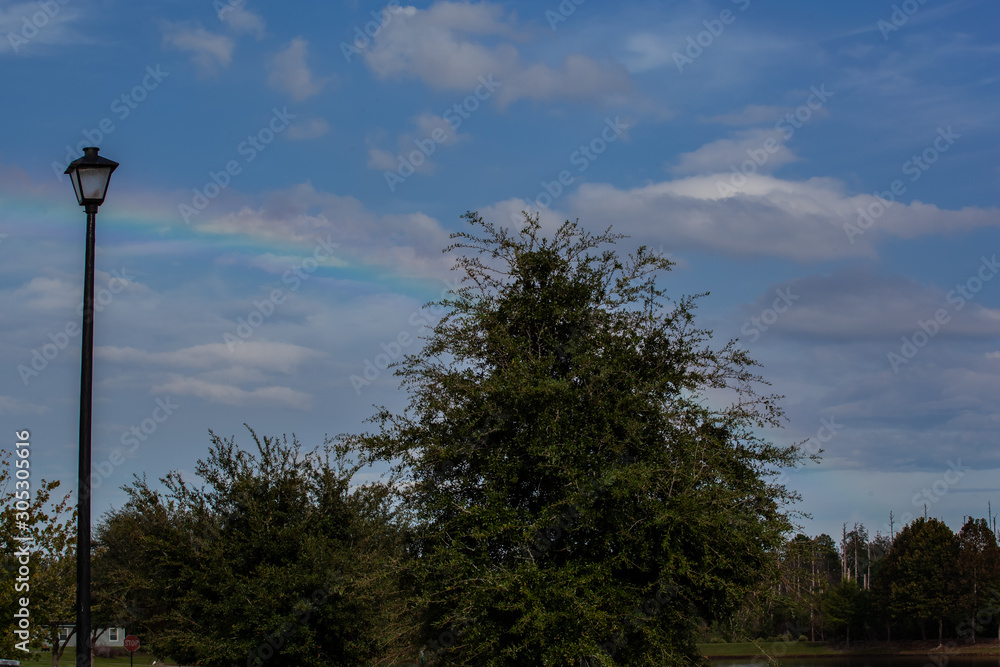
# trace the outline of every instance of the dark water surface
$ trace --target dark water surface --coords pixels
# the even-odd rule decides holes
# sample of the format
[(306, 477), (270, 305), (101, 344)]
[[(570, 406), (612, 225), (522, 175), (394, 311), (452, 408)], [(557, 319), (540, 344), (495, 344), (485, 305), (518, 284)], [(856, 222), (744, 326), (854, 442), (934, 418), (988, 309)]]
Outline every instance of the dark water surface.
[[(912, 656), (875, 656), (871, 657), (855, 656), (830, 656), (777, 658), (776, 661), (783, 667), (1000, 667), (1000, 656), (979, 657), (975, 656), (953, 657), (941, 652)], [(765, 659), (739, 658), (712, 659), (712, 667), (765, 667), (768, 663)]]

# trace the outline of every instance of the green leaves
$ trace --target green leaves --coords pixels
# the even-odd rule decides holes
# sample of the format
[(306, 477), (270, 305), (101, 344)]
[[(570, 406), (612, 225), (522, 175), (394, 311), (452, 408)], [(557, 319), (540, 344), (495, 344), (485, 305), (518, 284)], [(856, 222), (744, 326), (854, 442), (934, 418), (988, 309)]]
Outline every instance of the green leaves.
[[(656, 284), (656, 274), (672, 264), (642, 248), (624, 260), (606, 246), (624, 237), (607, 232), (594, 236), (567, 220), (548, 240), (537, 217), (528, 217), (519, 233), (497, 228), (470, 211), (465, 218), (483, 233), (459, 232), (447, 250), (466, 250), (455, 262), (464, 273), (463, 288), (437, 304), (449, 309), (421, 352), (408, 356), (397, 372), (411, 396), (405, 415), (378, 414), (381, 433), (345, 437), (369, 459), (394, 463), (390, 481), (414, 523), (413, 559), (404, 566), (413, 573), (424, 640), (431, 641), (464, 623), (454, 645), (435, 647), (439, 665), (577, 665), (585, 658), (596, 664), (662, 665), (701, 661), (692, 643), (695, 616), (724, 617), (774, 570), (770, 554), (790, 524), (781, 506), (795, 496), (766, 480), (764, 471), (794, 464), (801, 458), (793, 447), (775, 446), (754, 436), (754, 428), (781, 425), (777, 397), (756, 394), (760, 379), (746, 370), (754, 363), (731, 342), (719, 351), (708, 347), (709, 332), (693, 328), (693, 296), (672, 303)], [(723, 409), (708, 409), (703, 402), (708, 389), (729, 389), (738, 400)], [(636, 624), (634, 610), (667, 588), (670, 598)]]
[(957, 537), (959, 551), (957, 565), (958, 583), (957, 600), (962, 620), (960, 624), (960, 634), (975, 642), (977, 630), (982, 630), (982, 620), (976, 619), (987, 606), (987, 599), (1000, 585), (1000, 551), (995, 534), (990, 528), (986, 519), (974, 519), (970, 516)]
[[(400, 596), (398, 582), (383, 575), (401, 551), (402, 531), (393, 525), (382, 488), (350, 486), (360, 465), (345, 458), (342, 444), (328, 442), (324, 452), (304, 452), (297, 441), (259, 436), (250, 428), (256, 452), (240, 449), (233, 440), (213, 436), (208, 458), (198, 462), (197, 472), (206, 485), (195, 489), (175, 474), (162, 481), (167, 490), (163, 496), (138, 479), (127, 490), (131, 498), (124, 508), (107, 515), (97, 533), (109, 563), (128, 584), (119, 592), (122, 598), (146, 609), (139, 620), (153, 650), (187, 664), (216, 665), (248, 664), (287, 665), (358, 665), (392, 657), (403, 609), (389, 609)], [(137, 558), (143, 564), (140, 573), (126, 572)]]
[[(21, 490), (29, 504), (27, 510), (18, 511), (14, 502), (15, 495), (9, 454), (0, 449), (0, 545), (3, 549), (0, 555), (0, 569), (5, 580), (11, 582), (0, 598), (0, 605), (5, 615), (0, 623), (3, 633), (0, 639), (0, 654), (15, 655), (14, 612), (20, 608), (19, 598), (28, 598), (31, 617), (31, 648), (37, 649), (43, 640), (55, 645), (58, 641), (58, 629), (55, 625), (73, 616), (76, 592), (76, 513), (69, 504), (70, 493), (56, 501), (52, 501), (52, 494), (61, 484), (57, 481), (32, 482), (30, 490)], [(13, 555), (22, 550), (28, 550), (27, 565), (31, 569), (26, 577), (19, 574), (20, 560)], [(15, 590), (15, 577), (22, 578), (18, 583)], [(30, 540), (17, 540), (30, 536)]]
[(909, 617), (920, 621), (937, 620), (940, 626), (944, 618), (950, 614), (956, 602), (956, 562), (958, 558), (958, 543), (954, 534), (948, 526), (938, 519), (920, 517), (905, 527), (896, 537), (878, 573), (888, 585), (881, 586), (889, 591), (888, 609), (894, 619), (901, 620)]

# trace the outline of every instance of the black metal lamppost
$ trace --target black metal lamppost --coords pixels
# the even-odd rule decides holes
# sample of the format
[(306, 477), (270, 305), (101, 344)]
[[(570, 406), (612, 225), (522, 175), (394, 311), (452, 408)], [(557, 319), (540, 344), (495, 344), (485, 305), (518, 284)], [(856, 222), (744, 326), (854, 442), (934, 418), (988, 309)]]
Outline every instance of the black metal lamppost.
[(91, 449), (94, 288), (94, 265), (97, 210), (104, 201), (112, 172), (119, 166), (117, 162), (98, 156), (98, 147), (86, 147), (84, 156), (70, 163), (65, 172), (70, 175), (79, 205), (84, 206), (87, 216), (87, 229), (82, 331), (82, 349), (79, 440), (79, 464), (77, 558), (76, 635), (77, 666), (91, 667), (90, 564), (91, 497), (90, 493)]

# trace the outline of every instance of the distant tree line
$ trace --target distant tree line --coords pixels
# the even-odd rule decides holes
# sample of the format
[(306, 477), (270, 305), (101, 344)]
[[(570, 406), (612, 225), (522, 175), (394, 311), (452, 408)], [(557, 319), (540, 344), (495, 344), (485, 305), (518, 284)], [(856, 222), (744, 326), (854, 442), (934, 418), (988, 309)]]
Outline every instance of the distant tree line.
[(993, 635), (1000, 643), (1000, 551), (995, 516), (981, 518), (968, 517), (957, 535), (940, 519), (920, 517), (895, 534), (871, 536), (863, 524), (855, 524), (849, 532), (845, 524), (839, 545), (826, 533), (813, 538), (800, 534), (786, 541), (774, 554), (780, 575), (774, 582), (747, 600), (747, 605), (727, 624), (704, 625), (702, 638), (735, 640), (759, 637), (804, 637), (810, 640), (891, 640), (936, 638), (940, 645), (946, 637), (972, 642)]

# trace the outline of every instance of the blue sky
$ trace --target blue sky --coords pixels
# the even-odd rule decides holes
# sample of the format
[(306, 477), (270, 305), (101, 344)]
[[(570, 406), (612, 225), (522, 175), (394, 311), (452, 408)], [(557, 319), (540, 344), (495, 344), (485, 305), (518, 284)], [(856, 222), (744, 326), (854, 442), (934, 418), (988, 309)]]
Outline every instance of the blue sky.
[(739, 337), (783, 399), (790, 423), (772, 436), (777, 442), (822, 441), (824, 461), (787, 474), (786, 483), (802, 492), (805, 532), (839, 534), (842, 521), (880, 531), (892, 510), (898, 520), (927, 511), (958, 528), (964, 515), (985, 516), (987, 500), (999, 501), (1000, 291), (998, 248), (1000, 49), (994, 34), (1000, 9), (986, 0), (810, 3), (756, 0), (668, 2), (325, 3), (45, 0), (0, 3), (3, 142), (0, 149), (0, 410), (10, 449), (14, 430), (31, 429), (35, 475), (76, 485), (80, 329), (85, 219), (61, 170), (89, 144), (120, 163), (98, 218), (96, 352), (94, 398), (94, 516), (124, 501), (120, 486), (144, 471), (153, 480), (175, 469), (190, 472), (208, 448), (208, 429), (249, 444), (243, 421), (265, 434), (295, 433), (310, 448), (332, 434), (362, 431), (378, 404), (401, 410), (407, 398), (383, 366), (388, 357), (415, 350), (434, 315), (420, 308), (455, 283), (444, 247), (467, 209), (507, 226), (523, 209), (540, 210), (547, 228), (576, 217), (593, 232), (614, 224), (624, 253), (646, 244), (678, 262), (660, 283), (675, 295), (708, 291), (697, 313), (719, 342)]

